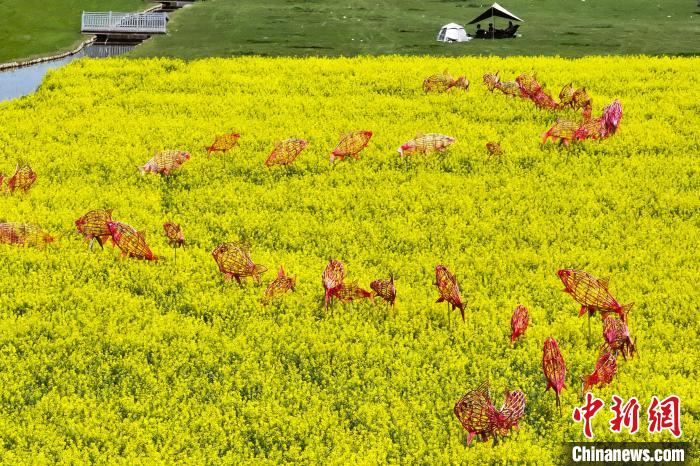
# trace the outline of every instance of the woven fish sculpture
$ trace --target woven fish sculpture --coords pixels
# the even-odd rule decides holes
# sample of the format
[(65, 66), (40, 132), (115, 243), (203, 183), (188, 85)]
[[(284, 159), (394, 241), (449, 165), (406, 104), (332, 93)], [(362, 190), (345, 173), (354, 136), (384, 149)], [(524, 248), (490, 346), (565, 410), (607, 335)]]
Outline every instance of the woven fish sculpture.
[(592, 316), (598, 310), (604, 316), (610, 313), (615, 313), (624, 321), (626, 321), (627, 314), (633, 305), (633, 303), (621, 306), (608, 290), (609, 280), (605, 279), (599, 279), (584, 271), (573, 269), (562, 269), (557, 272), (560, 279), (565, 286), (564, 292), (568, 293), (571, 297), (581, 305), (579, 316), (580, 317), (587, 313)]
[(598, 118), (590, 118), (590, 104), (584, 107), (583, 114), (585, 119), (581, 122), (577, 122), (570, 120), (560, 119), (546, 132), (543, 135), (542, 143), (544, 144), (550, 137), (554, 143), (559, 141), (568, 146), (573, 141), (577, 141), (589, 139), (598, 140), (607, 138), (616, 133), (619, 128), (622, 115), (622, 107), (619, 100), (616, 100), (609, 105), (604, 107), (602, 115)]
[(474, 437), (478, 436), (482, 441), (486, 441), (490, 437), (496, 439), (498, 435), (505, 436), (513, 428), (517, 428), (519, 421), (524, 414), (526, 401), (525, 394), (521, 390), (506, 391), (504, 403), (499, 411), (495, 408), (491, 399), (488, 381), (484, 381), (476, 388), (468, 392), (457, 401), (453, 411), (462, 426), (467, 433), (467, 445), (470, 445)]
[(190, 154), (187, 152), (175, 150), (164, 150), (162, 151), (157, 151), (154, 156), (144, 166), (140, 168), (141, 173), (153, 173), (160, 174), (167, 176), (175, 170), (179, 168), (190, 158)]
[(88, 212), (75, 221), (77, 231), (84, 236), (85, 240), (90, 241), (92, 247), (92, 241), (96, 240), (101, 247), (111, 238), (112, 234), (109, 228), (108, 224), (112, 219), (112, 209), (96, 209)]
[(163, 224), (164, 231), (169, 245), (174, 248), (180, 247), (184, 246), (185, 241), (183, 233), (179, 224), (169, 221)]
[(369, 291), (359, 287), (357, 283), (353, 282), (348, 284), (343, 283), (334, 293), (334, 296), (342, 302), (346, 303), (361, 299), (367, 299), (372, 297), (372, 293)]
[(330, 259), (322, 275), (322, 282), (325, 294), (324, 301), (325, 307), (327, 310), (331, 303), (332, 299), (341, 288), (345, 278), (345, 272), (344, 265), (339, 260)]
[(394, 282), (394, 278), (392, 274), (389, 278), (385, 278), (372, 281), (369, 287), (374, 291), (375, 295), (380, 297), (383, 299), (393, 307), (395, 303), (396, 295), (396, 290)]
[(603, 352), (597, 360), (595, 370), (589, 375), (582, 377), (584, 383), (583, 386), (583, 393), (585, 393), (595, 386), (601, 387), (607, 384), (611, 383), (617, 371), (617, 363), (615, 355), (611, 352)]
[(268, 269), (264, 266), (253, 262), (250, 255), (251, 244), (246, 241), (222, 243), (211, 253), (219, 268), (220, 272), (223, 273), (226, 281), (234, 278), (238, 284), (242, 284), (241, 278), (252, 277), (256, 283), (260, 283), (260, 276)]
[(280, 266), (277, 276), (273, 281), (269, 283), (264, 292), (262, 300), (263, 304), (268, 304), (275, 298), (289, 291), (294, 291), (297, 279), (296, 276), (292, 277), (287, 276), (283, 266)]
[(523, 417), (526, 404), (526, 395), (520, 390), (513, 391), (506, 391), (504, 403), (499, 411), (497, 412), (495, 422), (495, 432), (504, 437), (512, 428), (517, 428), (519, 420)]
[(16, 191), (21, 191), (26, 193), (37, 180), (37, 175), (28, 164), (17, 164), (14, 174), (7, 180), (7, 189), (12, 193)]
[(288, 165), (292, 164), (303, 150), (307, 147), (308, 143), (307, 141), (300, 139), (291, 139), (277, 142), (273, 150), (264, 163), (268, 167), (275, 165)]
[(447, 92), (454, 88), (461, 89), (467, 91), (469, 87), (469, 82), (464, 75), (454, 79), (446, 69), (443, 73), (432, 75), (426, 78), (423, 82), (423, 88), (424, 92)]
[(342, 161), (347, 157), (352, 157), (359, 161), (359, 153), (368, 145), (369, 141), (373, 134), (371, 131), (361, 130), (363, 131), (355, 131), (342, 135), (337, 145), (331, 154), (330, 159), (331, 164), (337, 158)]
[(464, 305), (456, 278), (444, 265), (437, 265), (435, 270), (436, 274), (436, 280), (435, 284), (438, 289), (439, 297), (436, 302), (447, 302), (452, 308), (453, 310), (459, 307), (463, 321), (465, 323), (465, 316)]
[(234, 148), (238, 144), (238, 140), (241, 136), (240, 133), (233, 133), (221, 135), (216, 136), (213, 143), (209, 146), (205, 148), (210, 155), (213, 152), (221, 152), (225, 153)]
[(144, 260), (153, 261), (157, 259), (147, 244), (145, 239), (145, 235), (129, 225), (122, 222), (114, 221), (109, 221), (107, 225), (111, 234), (111, 238), (114, 245), (120, 249), (122, 257), (131, 257)]
[(444, 152), (449, 146), (455, 142), (455, 138), (437, 133), (430, 133), (426, 134), (421, 134), (401, 145), (398, 151), (401, 156), (406, 156), (416, 154), (429, 154), (435, 152)]
[(631, 338), (627, 323), (613, 315), (607, 315), (603, 321), (603, 336), (605, 342), (603, 346), (608, 350), (614, 354), (621, 353), (626, 361), (628, 356), (633, 357), (636, 352), (636, 342)]
[(519, 85), (521, 97), (531, 100), (537, 107), (547, 109), (557, 109), (559, 106), (551, 96), (545, 92), (543, 88), (534, 75), (526, 74), (525, 73), (518, 76), (515, 81)]
[(488, 381), (484, 381), (480, 385), (463, 395), (456, 403), (453, 411), (463, 428), (467, 433), (467, 445), (471, 444), (472, 439), (476, 436), (480, 437), (482, 441), (486, 441), (494, 432), (495, 424), (497, 413), (495, 408), (491, 400)]
[(529, 322), (529, 318), (528, 309), (522, 305), (518, 305), (513, 312), (511, 319), (511, 342), (515, 344), (515, 342), (519, 336), (524, 334), (528, 326)]
[(26, 223), (9, 222), (7, 223), (0, 223), (0, 244), (12, 244), (22, 246), (28, 246), (41, 247), (48, 243), (55, 241), (55, 238), (42, 230), (42, 228), (34, 224)]
[(486, 146), (487, 150), (489, 153), (489, 157), (501, 155), (503, 154), (503, 150), (498, 142), (494, 141), (489, 141), (491, 142), (487, 142)]
[(543, 348), (543, 355), (542, 366), (543, 372), (547, 380), (547, 385), (546, 390), (553, 389), (556, 395), (556, 404), (561, 410), (560, 393), (565, 388), (566, 366), (563, 356), (555, 339), (549, 336), (545, 341)]

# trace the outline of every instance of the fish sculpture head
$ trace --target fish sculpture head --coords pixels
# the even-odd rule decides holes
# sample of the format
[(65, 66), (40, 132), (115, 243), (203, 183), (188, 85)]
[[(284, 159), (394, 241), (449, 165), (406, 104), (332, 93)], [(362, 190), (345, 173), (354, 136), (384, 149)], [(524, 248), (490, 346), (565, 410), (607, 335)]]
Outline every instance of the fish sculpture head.
[(565, 292), (566, 291), (570, 289), (570, 286), (573, 280), (573, 271), (570, 269), (562, 269), (557, 271), (557, 274), (559, 278), (565, 286), (566, 288)]
[(412, 140), (400, 146), (399, 150), (398, 148), (398, 153), (402, 156), (407, 155), (415, 151), (417, 146), (416, 141)]

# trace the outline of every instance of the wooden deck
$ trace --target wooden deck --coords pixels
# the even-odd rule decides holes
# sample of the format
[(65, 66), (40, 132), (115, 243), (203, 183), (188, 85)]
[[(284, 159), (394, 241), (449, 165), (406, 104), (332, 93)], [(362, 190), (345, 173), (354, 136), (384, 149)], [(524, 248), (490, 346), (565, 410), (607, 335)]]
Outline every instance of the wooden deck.
[(144, 13), (95, 12), (82, 12), (81, 32), (88, 34), (162, 34), (166, 33), (167, 14), (162, 12)]

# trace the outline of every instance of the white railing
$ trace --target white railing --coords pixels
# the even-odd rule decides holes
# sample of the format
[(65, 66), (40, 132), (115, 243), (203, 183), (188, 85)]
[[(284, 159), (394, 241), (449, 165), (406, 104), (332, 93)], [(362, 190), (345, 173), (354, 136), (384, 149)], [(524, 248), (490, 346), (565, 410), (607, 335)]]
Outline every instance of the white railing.
[(106, 12), (83, 12), (81, 23), (81, 32), (88, 33), (166, 33), (167, 14), (163, 13), (128, 13)]

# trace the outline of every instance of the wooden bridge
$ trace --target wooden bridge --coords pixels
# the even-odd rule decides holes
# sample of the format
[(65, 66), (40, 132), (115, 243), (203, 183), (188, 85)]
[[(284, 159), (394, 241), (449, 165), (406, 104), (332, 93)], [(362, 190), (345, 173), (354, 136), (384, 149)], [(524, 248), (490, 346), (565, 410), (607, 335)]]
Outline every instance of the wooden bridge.
[(166, 33), (167, 14), (160, 12), (126, 13), (109, 12), (82, 12), (81, 32), (89, 34), (109, 35), (126, 34), (148, 35), (155, 34), (162, 34)]

